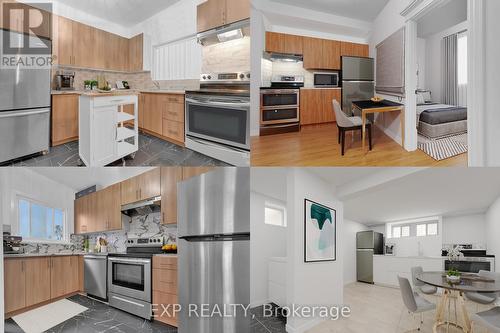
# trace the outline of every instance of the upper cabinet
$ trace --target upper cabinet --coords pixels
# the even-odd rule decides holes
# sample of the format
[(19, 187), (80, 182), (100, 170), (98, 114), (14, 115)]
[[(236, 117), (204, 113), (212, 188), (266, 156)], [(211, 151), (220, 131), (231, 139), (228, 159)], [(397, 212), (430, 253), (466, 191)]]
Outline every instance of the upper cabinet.
[(365, 57), (369, 57), (369, 46), (365, 44), (360, 44), (345, 42), (341, 42), (341, 56), (346, 56)]
[(178, 182), (182, 181), (182, 168), (178, 167), (162, 167), (161, 170), (161, 190), (162, 200), (161, 204), (162, 216), (162, 224), (177, 224), (177, 186)]
[(294, 35), (270, 32), (266, 32), (266, 51), (269, 52), (289, 54), (303, 54), (303, 37)]
[(78, 22), (59, 16), (54, 15), (53, 36), (53, 52), (56, 57), (56, 63), (60, 65), (72, 66), (85, 68), (121, 71), (143, 71), (143, 44), (144, 40), (142, 34), (130, 39), (113, 34)]
[(314, 38), (308, 37), (304, 37), (304, 68), (309, 69), (316, 69), (339, 70), (341, 69), (340, 59), (341, 47), (341, 43), (337, 41)]
[(207, 1), (199, 5), (197, 9), (197, 31), (202, 32), (242, 20), (250, 17), (250, 0), (207, 0)]
[(153, 170), (127, 180), (121, 183), (121, 204), (123, 205), (147, 199), (157, 196), (161, 196), (161, 183), (160, 179), (161, 175), (159, 167)]

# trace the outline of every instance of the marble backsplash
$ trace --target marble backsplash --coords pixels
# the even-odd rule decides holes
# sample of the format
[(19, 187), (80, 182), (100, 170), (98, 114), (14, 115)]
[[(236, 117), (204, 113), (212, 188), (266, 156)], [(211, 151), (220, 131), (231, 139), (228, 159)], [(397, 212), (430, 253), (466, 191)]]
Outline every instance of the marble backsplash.
[(69, 244), (23, 243), (22, 247), (25, 253), (39, 253), (43, 254), (62, 253), (84, 253), (84, 239), (88, 237), (90, 245), (90, 249), (94, 249), (100, 237), (108, 240), (108, 252), (126, 252), (126, 242), (127, 238), (143, 238), (164, 236), (164, 244), (177, 243), (177, 226), (169, 226), (161, 224), (161, 213), (153, 213), (148, 215), (138, 216), (131, 219), (124, 219), (122, 230), (112, 232), (108, 232), (89, 234), (85, 236), (81, 235), (71, 235)]

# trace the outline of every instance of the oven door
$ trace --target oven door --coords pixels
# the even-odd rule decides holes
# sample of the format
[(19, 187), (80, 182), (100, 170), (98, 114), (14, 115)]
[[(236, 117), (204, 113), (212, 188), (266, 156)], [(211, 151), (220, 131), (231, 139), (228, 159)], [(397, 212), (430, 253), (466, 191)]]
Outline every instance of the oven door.
[(299, 106), (299, 98), (300, 94), (299, 90), (293, 89), (283, 90), (265, 90), (261, 91), (261, 108), (265, 108), (272, 107), (270, 108), (281, 107), (290, 107)]
[(473, 273), (479, 273), (480, 270), (491, 271), (492, 269), (490, 261), (455, 261), (445, 260), (445, 270), (447, 271), (451, 269), (455, 269), (460, 272)]
[(151, 302), (151, 259), (133, 258), (128, 258), (108, 257), (108, 280), (109, 292), (126, 296), (147, 302)]
[(282, 124), (295, 123), (299, 122), (299, 107), (281, 107), (279, 108), (265, 108), (261, 109), (261, 125), (271, 125)]
[(218, 143), (246, 150), (250, 150), (250, 102), (248, 98), (216, 96), (186, 96), (186, 135), (196, 138)]

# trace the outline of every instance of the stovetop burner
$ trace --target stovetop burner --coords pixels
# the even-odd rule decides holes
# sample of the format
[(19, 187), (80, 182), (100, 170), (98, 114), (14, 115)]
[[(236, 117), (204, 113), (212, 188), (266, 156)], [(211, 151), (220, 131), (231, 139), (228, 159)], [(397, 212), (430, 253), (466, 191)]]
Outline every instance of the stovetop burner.
[(163, 253), (162, 248), (164, 240), (162, 236), (157, 237), (145, 238), (131, 238), (126, 241), (126, 252), (113, 253), (109, 253), (109, 257), (122, 257), (145, 258), (150, 258), (154, 255)]
[(214, 95), (229, 96), (250, 97), (250, 72), (242, 72), (234, 73), (224, 73), (202, 74), (200, 78), (200, 89), (198, 90), (187, 91), (186, 94)]

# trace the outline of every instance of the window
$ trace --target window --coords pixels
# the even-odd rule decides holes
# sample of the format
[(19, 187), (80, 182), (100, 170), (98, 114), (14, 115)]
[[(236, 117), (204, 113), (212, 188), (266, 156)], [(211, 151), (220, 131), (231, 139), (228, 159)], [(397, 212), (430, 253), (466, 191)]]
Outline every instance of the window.
[(282, 206), (268, 202), (266, 202), (265, 205), (265, 224), (277, 226), (286, 227), (286, 208)]
[(421, 218), (413, 220), (409, 220), (398, 222), (392, 222), (386, 224), (386, 231), (389, 239), (390, 238), (421, 237), (432, 236), (438, 235), (439, 231), (439, 224), (442, 218), (438, 217), (432, 217), (428, 218)]
[(179, 80), (194, 79), (199, 80), (201, 72), (201, 67), (202, 51), (201, 47), (198, 43), (196, 37), (190, 37), (181, 40), (154, 47), (153, 54), (153, 73), (152, 73), (154, 80)]
[(394, 238), (400, 238), (401, 236), (401, 227), (393, 227), (392, 236)]
[(468, 81), (468, 38), (466, 32), (458, 35), (457, 50), (458, 82), (459, 85), (467, 85)]
[(19, 198), (18, 203), (18, 219), (19, 233), (25, 240), (50, 241), (59, 241), (64, 240), (65, 230), (65, 214), (63, 210), (41, 204), (25, 198)]
[(401, 228), (401, 236), (404, 237), (409, 237), (410, 235), (410, 226), (404, 226), (402, 227)]
[(438, 234), (438, 224), (436, 223), (429, 223), (431, 224), (427, 224), (427, 235), (432, 236), (434, 236)]
[(417, 226), (417, 235), (418, 237), (422, 236), (426, 236), (427, 231), (426, 230), (426, 224), (420, 224), (418, 225)]

